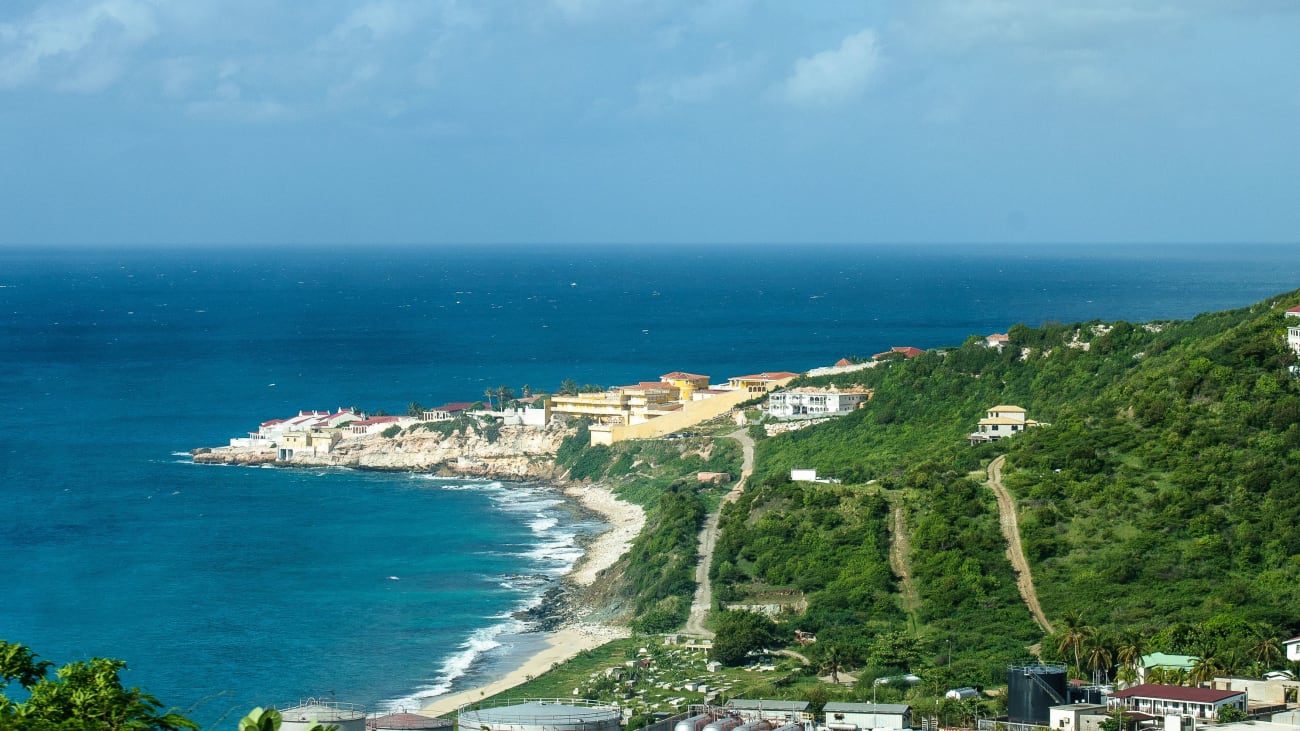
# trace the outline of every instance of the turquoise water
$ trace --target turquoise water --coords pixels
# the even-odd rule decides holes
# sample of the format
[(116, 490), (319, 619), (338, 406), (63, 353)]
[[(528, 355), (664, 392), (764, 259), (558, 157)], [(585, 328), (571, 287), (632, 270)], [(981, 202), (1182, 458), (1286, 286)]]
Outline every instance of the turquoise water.
[(801, 370), (897, 345), (944, 346), (1024, 322), (1176, 318), (1247, 304), (1300, 286), (1300, 259), (1285, 247), (973, 249), (710, 247), (303, 250), (66, 251), (0, 250), (0, 399), (10, 428), (0, 446), (0, 560), (7, 590), (0, 604), (0, 637), (25, 643), (56, 663), (91, 656), (120, 657), (132, 666), (127, 678), (210, 725), (227, 726), (250, 707), (324, 695), (386, 709), (497, 674), (540, 642), (509, 614), (530, 602), (575, 559), (574, 536), (600, 527), (570, 512), (551, 488), (336, 470), (295, 470), (195, 466), (184, 455), (193, 447), (223, 444), (269, 418), (342, 406), (403, 412), (408, 404), (474, 399), (496, 384), (553, 389), (565, 378), (608, 385), (683, 370), (724, 377), (762, 370)]

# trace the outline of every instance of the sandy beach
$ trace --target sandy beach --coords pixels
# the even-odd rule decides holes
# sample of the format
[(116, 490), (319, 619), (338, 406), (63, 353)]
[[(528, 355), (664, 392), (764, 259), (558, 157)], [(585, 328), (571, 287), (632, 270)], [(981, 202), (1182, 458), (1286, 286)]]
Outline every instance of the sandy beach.
[[(575, 622), (546, 634), (546, 648), (525, 660), (523, 664), (499, 679), (482, 686), (436, 697), (421, 709), (422, 714), (436, 716), (452, 712), (462, 705), (505, 691), (549, 670), (553, 664), (566, 661), (580, 652), (628, 635), (626, 628), (584, 622)], [(623, 554), (645, 524), (644, 512), (639, 506), (619, 500), (606, 487), (596, 485), (566, 487), (565, 494), (577, 500), (586, 508), (602, 516), (612, 527), (598, 536), (588, 547), (566, 579), (579, 586), (589, 586), (601, 571), (614, 564)]]

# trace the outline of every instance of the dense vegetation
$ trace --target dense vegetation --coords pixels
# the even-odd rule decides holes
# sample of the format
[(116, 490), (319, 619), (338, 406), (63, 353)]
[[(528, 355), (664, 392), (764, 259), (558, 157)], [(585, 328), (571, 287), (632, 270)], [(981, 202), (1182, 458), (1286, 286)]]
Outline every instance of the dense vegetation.
[[(887, 672), (888, 660), (869, 651), (883, 637), (911, 635), (918, 650), (892, 667), (920, 669), (942, 664), (956, 682), (995, 684), (1008, 661), (1025, 658), (1034, 644), (1045, 658), (1059, 658), (1109, 674), (1120, 665), (1121, 647), (1209, 656), (1225, 667), (1276, 663), (1264, 639), (1293, 636), (1300, 628), (1294, 609), (1300, 596), (1300, 475), (1300, 381), (1287, 372), (1297, 359), (1286, 347), (1283, 309), (1300, 301), (1296, 292), (1256, 307), (1143, 326), (1121, 322), (1012, 327), (1006, 349), (987, 348), (981, 340), (841, 376), (804, 381), (871, 387), (876, 397), (863, 409), (826, 424), (760, 441), (755, 488), (726, 513), (713, 571), (726, 602), (794, 592), (807, 599), (807, 611), (789, 621), (836, 641), (850, 664)], [(1058, 633), (1047, 639), (1035, 628), (1016, 590), (991, 493), (982, 487), (982, 469), (999, 453), (1007, 456), (1005, 483), (1017, 498), (1022, 535), (1044, 609)], [(986, 410), (995, 404), (1017, 404), (1048, 426), (993, 444), (970, 447), (965, 438)], [(906, 519), (915, 594), (908, 597), (888, 566), (890, 504)], [(787, 474), (797, 466), (843, 480), (839, 485), (789, 484)]]
[(611, 447), (590, 445), (587, 424), (580, 421), (574, 434), (566, 438), (557, 452), (556, 462), (575, 480), (603, 480), (618, 496), (646, 508), (647, 524), (613, 572), (621, 577), (617, 591), (634, 615), (633, 627), (645, 632), (665, 632), (678, 628), (687, 618), (695, 588), (698, 532), (708, 511), (714, 509), (729, 487), (700, 483), (695, 475), (700, 472), (724, 472), (737, 475), (742, 455), (735, 441), (724, 439), (637, 440), (617, 443)]

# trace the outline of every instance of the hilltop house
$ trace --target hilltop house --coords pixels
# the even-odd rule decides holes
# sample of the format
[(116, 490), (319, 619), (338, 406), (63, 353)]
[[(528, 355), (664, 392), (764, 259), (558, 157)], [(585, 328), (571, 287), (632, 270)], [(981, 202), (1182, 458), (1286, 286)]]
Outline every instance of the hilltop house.
[(1290, 308), (1286, 312), (1286, 318), (1288, 326), (1288, 334), (1287, 338), (1288, 344), (1297, 354), (1300, 354), (1300, 321), (1295, 321), (1291, 318), (1300, 318), (1300, 306)]
[(987, 347), (996, 349), (1000, 351), (1009, 343), (1009, 336), (1004, 333), (994, 333), (986, 336), (985, 345)]
[(926, 352), (921, 349), (909, 346), (895, 346), (888, 351), (877, 353), (872, 356), (873, 360), (877, 360), (895, 353), (901, 354), (908, 359), (913, 358)]
[(451, 402), (435, 408), (422, 411), (422, 421), (449, 421), (470, 411), (475, 404), (472, 402)]
[(328, 454), (333, 451), (334, 446), (343, 438), (339, 429), (318, 429), (286, 431), (277, 439), (277, 460), (289, 460), (296, 456), (319, 456)]
[(788, 383), (801, 374), (789, 372), (766, 372), (762, 373), (728, 378), (728, 388), (732, 390), (745, 390), (751, 393), (768, 393)]
[(261, 423), (257, 432), (249, 432), (247, 438), (234, 438), (230, 440), (230, 447), (269, 447), (276, 443), (288, 432), (299, 432), (317, 429), (332, 429), (367, 418), (365, 414), (340, 407), (336, 412), (300, 410), (296, 416), (280, 419), (273, 419)]
[(804, 387), (770, 394), (765, 410), (771, 416), (777, 418), (806, 417), (817, 417), (844, 414), (860, 407), (872, 397), (873, 391), (869, 389), (852, 389), (840, 390), (833, 386), (828, 388)]
[(1012, 405), (1000, 405), (990, 408), (987, 412), (987, 416), (978, 422), (977, 431), (967, 435), (972, 446), (982, 443), (995, 441), (1012, 436), (1016, 433), (1023, 431), (1027, 428), (1041, 426), (1039, 422), (1028, 419), (1026, 410), (1020, 407)]
[(1243, 691), (1220, 690), (1209, 688), (1142, 684), (1111, 694), (1107, 701), (1109, 708), (1121, 708), (1158, 717), (1173, 715), (1184, 715), (1202, 719), (1215, 719), (1224, 707), (1238, 708), (1245, 713), (1247, 709), (1247, 693)]
[(361, 436), (382, 432), (390, 427), (398, 424), (402, 417), (394, 416), (378, 416), (362, 420), (353, 422), (349, 424), (348, 429), (352, 435)]

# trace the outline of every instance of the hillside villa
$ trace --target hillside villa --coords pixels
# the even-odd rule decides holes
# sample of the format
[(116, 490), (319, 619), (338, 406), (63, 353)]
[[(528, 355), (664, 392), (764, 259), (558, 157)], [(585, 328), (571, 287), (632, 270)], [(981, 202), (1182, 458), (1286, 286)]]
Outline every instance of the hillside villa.
[(1288, 309), (1285, 314), (1288, 332), (1287, 339), (1288, 344), (1295, 353), (1300, 354), (1300, 322), (1292, 318), (1300, 318), (1300, 306), (1296, 306)]
[(1039, 422), (1028, 419), (1026, 410), (1020, 407), (1012, 405), (998, 405), (989, 409), (985, 418), (979, 420), (977, 430), (967, 436), (972, 446), (982, 443), (996, 441), (1009, 437), (1028, 428), (1040, 426)]
[(871, 389), (851, 388), (842, 390), (833, 386), (825, 388), (817, 387), (804, 387), (771, 393), (764, 410), (773, 418), (824, 417), (846, 414), (868, 402), (874, 393)]

